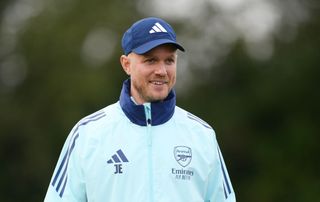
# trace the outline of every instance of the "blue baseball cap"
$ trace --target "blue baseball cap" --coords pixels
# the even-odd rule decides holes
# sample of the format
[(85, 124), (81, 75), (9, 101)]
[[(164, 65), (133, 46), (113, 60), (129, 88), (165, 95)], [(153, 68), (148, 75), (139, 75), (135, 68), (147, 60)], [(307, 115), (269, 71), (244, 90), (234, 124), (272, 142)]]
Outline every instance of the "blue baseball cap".
[(165, 44), (172, 44), (176, 46), (178, 50), (185, 51), (185, 50), (176, 40), (176, 35), (172, 27), (168, 23), (161, 19), (153, 17), (148, 17), (150, 18), (145, 18), (138, 21), (133, 24), (124, 34), (122, 40), (122, 46), (125, 56), (132, 52), (139, 54), (143, 54), (160, 45)]

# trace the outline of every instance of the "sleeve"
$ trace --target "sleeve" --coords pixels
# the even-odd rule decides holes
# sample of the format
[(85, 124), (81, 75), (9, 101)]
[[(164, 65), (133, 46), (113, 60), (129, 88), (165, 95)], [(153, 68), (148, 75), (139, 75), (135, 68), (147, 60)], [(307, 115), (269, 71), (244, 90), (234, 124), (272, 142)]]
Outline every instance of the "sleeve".
[(63, 147), (51, 180), (44, 200), (46, 202), (60, 202), (64, 201), (73, 202), (86, 202), (86, 195), (85, 186), (81, 162), (80, 154), (81, 142), (79, 132), (77, 124), (73, 129), (68, 136), (66, 141)]
[(235, 195), (230, 179), (224, 160), (219, 147), (218, 143), (216, 144), (215, 153), (214, 151), (215, 156), (213, 166), (208, 178), (206, 197), (206, 202), (235, 202), (236, 200)]

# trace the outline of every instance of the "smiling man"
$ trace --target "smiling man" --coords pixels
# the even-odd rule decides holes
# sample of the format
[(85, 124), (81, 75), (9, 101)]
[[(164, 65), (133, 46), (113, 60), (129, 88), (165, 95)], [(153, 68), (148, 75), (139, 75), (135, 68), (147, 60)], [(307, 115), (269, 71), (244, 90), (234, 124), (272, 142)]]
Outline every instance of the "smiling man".
[(70, 133), (64, 145), (45, 198), (46, 202), (64, 201), (127, 202), (235, 202), (235, 196), (223, 158), (212, 127), (196, 116), (176, 106), (176, 96), (173, 88), (176, 81), (177, 55), (178, 50), (184, 51), (183, 47), (176, 41), (176, 34), (170, 25), (162, 19), (153, 17), (140, 20), (132, 25), (124, 34), (122, 41), (124, 53), (120, 58), (120, 62), (124, 71), (130, 76), (124, 81), (119, 101), (100, 110), (80, 120)]
[(164, 44), (157, 47), (142, 55), (137, 54), (133, 52), (127, 56), (125, 55), (121, 56), (120, 61), (125, 72), (130, 76), (131, 82), (131, 88), (130, 92), (137, 104), (143, 104), (147, 102), (153, 102), (160, 101), (164, 100), (172, 89), (175, 83), (176, 79), (176, 70), (177, 54), (176, 47), (171, 44)]

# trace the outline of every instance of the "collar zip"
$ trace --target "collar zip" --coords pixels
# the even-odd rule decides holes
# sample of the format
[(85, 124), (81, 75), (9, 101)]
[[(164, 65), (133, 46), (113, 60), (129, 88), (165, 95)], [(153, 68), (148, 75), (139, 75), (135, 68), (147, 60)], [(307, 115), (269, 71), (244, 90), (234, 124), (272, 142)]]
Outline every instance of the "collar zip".
[(130, 94), (130, 78), (124, 81), (120, 96), (120, 104), (123, 111), (130, 121), (135, 124), (142, 126), (146, 126), (150, 125), (155, 126), (162, 124), (166, 122), (173, 116), (175, 108), (176, 100), (175, 92), (172, 89), (166, 99), (162, 101), (146, 103), (142, 105), (137, 105), (133, 99)]
[(151, 103), (144, 103), (143, 106), (144, 104), (145, 113), (146, 121), (146, 125), (151, 125), (152, 122), (150, 121), (152, 120), (151, 117), (152, 119), (151, 114)]

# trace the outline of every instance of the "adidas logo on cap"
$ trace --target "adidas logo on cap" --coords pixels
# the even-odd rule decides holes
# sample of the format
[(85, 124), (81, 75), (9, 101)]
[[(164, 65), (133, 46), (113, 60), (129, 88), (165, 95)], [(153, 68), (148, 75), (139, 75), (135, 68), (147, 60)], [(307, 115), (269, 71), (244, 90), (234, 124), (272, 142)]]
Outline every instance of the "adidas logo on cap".
[(172, 27), (168, 23), (161, 19), (153, 17), (148, 17), (150, 18), (145, 18), (138, 21), (133, 24), (124, 34), (122, 40), (122, 47), (126, 56), (132, 52), (141, 55), (146, 53), (152, 49), (163, 44), (170, 44), (175, 45), (178, 50), (184, 51), (184, 48), (178, 43), (176, 39), (176, 35)]
[(158, 32), (167, 32), (167, 30), (158, 22), (156, 23), (155, 24), (149, 32), (150, 34)]

